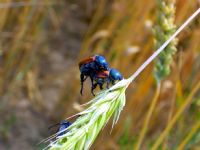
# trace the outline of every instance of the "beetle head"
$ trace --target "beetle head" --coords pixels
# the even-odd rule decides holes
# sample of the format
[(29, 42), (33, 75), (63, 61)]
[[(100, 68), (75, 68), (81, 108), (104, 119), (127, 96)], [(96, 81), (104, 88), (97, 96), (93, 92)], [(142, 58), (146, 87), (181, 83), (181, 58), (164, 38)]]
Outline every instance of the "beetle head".
[(102, 69), (107, 70), (109, 70), (108, 64), (106, 60), (103, 56), (99, 55), (96, 55), (95, 60), (99, 65)]
[(120, 72), (116, 69), (112, 68), (111, 70), (110, 68), (110, 72), (109, 76), (111, 80), (115, 81), (119, 81), (123, 79), (123, 77)]

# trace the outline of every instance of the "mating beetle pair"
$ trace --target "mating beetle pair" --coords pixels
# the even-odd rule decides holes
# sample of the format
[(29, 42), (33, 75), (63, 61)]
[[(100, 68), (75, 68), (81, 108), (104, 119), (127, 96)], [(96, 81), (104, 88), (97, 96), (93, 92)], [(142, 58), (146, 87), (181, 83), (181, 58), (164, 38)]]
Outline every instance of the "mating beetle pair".
[(91, 92), (94, 96), (94, 90), (99, 84), (99, 86), (102, 91), (104, 83), (107, 83), (107, 86), (105, 87), (109, 88), (109, 84), (111, 83), (114, 85), (116, 81), (119, 81), (123, 79), (123, 77), (120, 72), (117, 69), (111, 68), (110, 69), (106, 60), (103, 56), (99, 55), (95, 55), (95, 56), (87, 58), (79, 63), (80, 74), (81, 88), (80, 92), (82, 95), (83, 89), (83, 84), (85, 80), (89, 77), (90, 77), (92, 85), (91, 88)]

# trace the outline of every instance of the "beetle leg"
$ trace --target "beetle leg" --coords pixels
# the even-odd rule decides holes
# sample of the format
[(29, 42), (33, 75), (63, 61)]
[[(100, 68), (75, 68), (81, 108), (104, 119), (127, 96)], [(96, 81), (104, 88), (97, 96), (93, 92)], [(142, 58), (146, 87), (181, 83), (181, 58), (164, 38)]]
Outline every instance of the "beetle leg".
[(94, 80), (92, 76), (90, 76), (92, 87), (91, 88), (91, 92), (93, 96), (95, 96), (94, 91), (95, 87), (96, 89), (96, 84), (94, 84)]
[[(81, 82), (81, 87), (80, 94), (83, 95), (83, 83), (86, 79), (83, 78), (85, 77), (82, 73), (80, 76)], [(88, 77), (86, 77), (86, 78), (87, 78)]]
[(108, 78), (106, 81), (106, 88), (109, 89), (110, 80)]
[(99, 84), (100, 90), (103, 90), (103, 84), (101, 83)]
[(114, 79), (113, 81), (112, 79), (111, 82), (114, 86), (115, 82)]
[(94, 97), (95, 96), (94, 91), (94, 90), (97, 86), (97, 83), (93, 84), (92, 83), (91, 92)]

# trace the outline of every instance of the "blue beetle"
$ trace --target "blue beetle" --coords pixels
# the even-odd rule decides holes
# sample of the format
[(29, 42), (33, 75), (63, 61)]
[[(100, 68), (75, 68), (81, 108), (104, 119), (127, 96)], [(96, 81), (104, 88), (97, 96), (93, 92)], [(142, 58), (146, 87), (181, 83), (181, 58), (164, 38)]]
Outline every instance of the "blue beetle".
[[(67, 132), (65, 129), (68, 128), (71, 124), (69, 121), (62, 121), (62, 122), (60, 122), (60, 126), (58, 131), (58, 134), (57, 137), (61, 136)], [(64, 129), (65, 131), (63, 131)], [(63, 132), (62, 131), (63, 131)]]
[[(69, 122), (70, 122), (65, 120), (60, 122), (60, 123), (55, 124), (49, 127), (49, 129), (53, 128), (54, 127), (59, 125), (59, 129), (57, 130), (58, 135), (56, 137), (58, 137), (64, 135), (67, 131), (65, 129), (68, 128), (72, 123)], [(65, 131), (63, 131), (64, 129)], [(63, 131), (63, 132), (62, 131)]]
[(116, 69), (112, 68), (113, 69), (109, 69), (109, 71), (103, 71), (95, 72), (97, 73), (92, 75), (93, 81), (96, 82), (92, 84), (91, 91), (92, 94), (95, 95), (94, 93), (94, 89), (99, 85), (99, 87), (102, 91), (104, 83), (108, 84), (106, 86), (108, 89), (109, 87), (110, 82), (113, 86), (116, 82), (117, 81), (119, 81), (123, 79), (123, 77), (121, 73)]
[(88, 78), (86, 77), (90, 77), (90, 78), (93, 85), (93, 77), (96, 71), (97, 72), (105, 70), (109, 70), (109, 68), (108, 64), (106, 60), (103, 56), (99, 55), (95, 55), (79, 62), (79, 68), (81, 73), (80, 76), (81, 88), (80, 92), (82, 96), (83, 89), (83, 85), (84, 81)]

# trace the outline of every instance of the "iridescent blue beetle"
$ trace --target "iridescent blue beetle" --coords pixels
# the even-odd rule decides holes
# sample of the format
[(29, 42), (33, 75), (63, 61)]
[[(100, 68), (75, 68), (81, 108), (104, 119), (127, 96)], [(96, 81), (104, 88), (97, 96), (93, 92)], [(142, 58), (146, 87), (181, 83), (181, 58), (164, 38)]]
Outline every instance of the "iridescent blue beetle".
[(93, 85), (93, 76), (95, 73), (100, 71), (109, 70), (108, 64), (106, 60), (103, 56), (99, 55), (95, 55), (79, 62), (79, 68), (81, 73), (80, 76), (81, 88), (80, 92), (82, 95), (83, 89), (83, 85), (84, 81), (88, 78), (86, 77), (90, 77), (90, 78)]
[[(62, 121), (62, 122), (60, 122), (60, 127), (59, 128), (57, 137), (61, 136), (67, 132), (65, 129), (68, 128), (71, 125), (71, 123), (67, 121)], [(65, 131), (63, 131), (64, 129)], [(63, 131), (63, 132), (62, 131)]]
[(95, 95), (94, 93), (94, 89), (99, 85), (99, 87), (102, 91), (104, 83), (108, 84), (106, 86), (108, 89), (109, 87), (110, 82), (113, 86), (117, 81), (119, 81), (123, 79), (123, 77), (120, 72), (116, 69), (112, 68), (113, 69), (109, 69), (109, 71), (100, 71), (95, 73), (97, 74), (92, 75), (92, 76), (94, 83), (92, 84), (91, 91), (92, 94)]
[[(59, 125), (59, 129), (57, 130), (58, 135), (56, 137), (58, 137), (64, 135), (68, 131), (64, 129), (68, 128), (72, 124), (69, 121), (66, 121), (66, 120), (62, 121), (60, 123), (55, 124), (49, 127), (50, 130), (52, 128)], [(64, 130), (64, 131), (63, 130)], [(63, 131), (63, 132), (62, 131)]]

